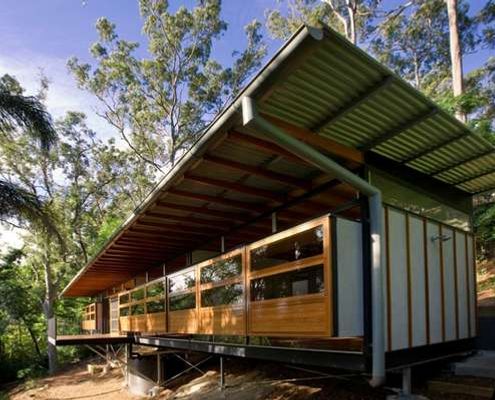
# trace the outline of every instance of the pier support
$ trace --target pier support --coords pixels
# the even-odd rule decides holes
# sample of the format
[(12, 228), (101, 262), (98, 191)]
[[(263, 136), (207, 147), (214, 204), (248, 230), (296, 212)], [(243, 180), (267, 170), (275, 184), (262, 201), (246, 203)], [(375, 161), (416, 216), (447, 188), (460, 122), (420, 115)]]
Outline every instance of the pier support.
[(220, 390), (224, 390), (225, 384), (224, 366), (224, 360), (223, 356), (220, 356)]

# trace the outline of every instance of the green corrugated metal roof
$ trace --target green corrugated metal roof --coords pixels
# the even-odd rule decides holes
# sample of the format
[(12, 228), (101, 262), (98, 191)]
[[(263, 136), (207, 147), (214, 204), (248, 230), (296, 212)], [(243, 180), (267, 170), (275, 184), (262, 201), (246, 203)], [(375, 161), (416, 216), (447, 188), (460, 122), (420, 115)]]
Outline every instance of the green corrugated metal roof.
[(375, 152), (470, 193), (475, 193), (491, 189), (495, 186), (495, 160), (494, 147), (485, 139), (475, 134), (451, 115), (440, 108), (411, 86), (364, 52), (333, 31), (325, 29), (324, 37), (291, 72), (275, 82), (270, 95), (262, 98), (259, 105), (260, 111), (317, 133), (354, 148)]

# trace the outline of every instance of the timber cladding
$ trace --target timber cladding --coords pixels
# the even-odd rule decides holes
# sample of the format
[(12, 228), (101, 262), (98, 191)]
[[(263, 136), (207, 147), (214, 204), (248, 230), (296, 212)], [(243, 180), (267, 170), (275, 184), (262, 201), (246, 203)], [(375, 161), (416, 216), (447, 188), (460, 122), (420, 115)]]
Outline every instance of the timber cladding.
[[(266, 238), (251, 245), (239, 248), (169, 275), (157, 281), (153, 281), (119, 294), (120, 331), (161, 332), (184, 334), (274, 336), (296, 336), (327, 337), (332, 336), (332, 325), (333, 314), (331, 290), (332, 276), (330, 266), (330, 217), (324, 216)], [(167, 287), (166, 292), (157, 293), (156, 285)], [(157, 303), (162, 304), (162, 311)]]
[(332, 336), (333, 307), (330, 292), (332, 285), (332, 278), (330, 266), (330, 219), (326, 217), (317, 219), (251, 244), (246, 249), (247, 263), (249, 267), (247, 271), (248, 325), (248, 335), (281, 336)]
[(97, 328), (97, 318), (100, 318), (98, 311), (97, 303), (93, 302), (84, 307), (82, 315), (81, 328), (84, 331), (95, 331)]
[(392, 351), (470, 338), (476, 335), (475, 319), (476, 299), (473, 234), (387, 205), (385, 209), (385, 235), (386, 241), (384, 250), (386, 273), (386, 342), (388, 351)]

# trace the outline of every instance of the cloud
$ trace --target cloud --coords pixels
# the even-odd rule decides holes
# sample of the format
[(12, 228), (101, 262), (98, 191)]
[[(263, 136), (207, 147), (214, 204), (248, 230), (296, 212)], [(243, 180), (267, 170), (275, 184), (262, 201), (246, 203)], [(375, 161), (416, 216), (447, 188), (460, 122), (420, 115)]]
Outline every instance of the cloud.
[(50, 80), (50, 84), (46, 102), (47, 109), (55, 119), (63, 117), (67, 111), (75, 111), (84, 112), (87, 116), (88, 126), (94, 130), (100, 138), (105, 139), (112, 137), (118, 138), (118, 133), (100, 117), (96, 113), (98, 106), (97, 100), (90, 94), (83, 91), (78, 88), (73, 77), (69, 73), (66, 66), (66, 60), (62, 58), (52, 57), (34, 53), (21, 51), (15, 54), (6, 55), (0, 54), (0, 76), (7, 73), (16, 77), (25, 89), (27, 94), (35, 94), (39, 89), (41, 72)]

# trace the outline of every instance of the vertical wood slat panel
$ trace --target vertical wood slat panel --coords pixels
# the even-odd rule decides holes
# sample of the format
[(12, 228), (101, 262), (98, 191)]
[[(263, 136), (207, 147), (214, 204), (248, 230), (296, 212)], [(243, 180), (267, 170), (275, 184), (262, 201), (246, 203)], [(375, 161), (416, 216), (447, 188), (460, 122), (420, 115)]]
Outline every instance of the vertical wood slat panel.
[(433, 241), (431, 238), (439, 235), (440, 233), (439, 225), (437, 223), (427, 222), (427, 245), (428, 279), (429, 314), (430, 318), (430, 344), (442, 342), (443, 339), (442, 334), (443, 328), (442, 311), (441, 274), (440, 244), (438, 240)]
[(455, 340), (457, 328), (456, 319), (456, 310), (455, 273), (454, 238), (453, 236), (454, 232), (452, 229), (446, 227), (442, 227), (442, 233), (445, 237), (442, 241), (443, 267), (443, 276), (444, 288), (443, 292), (444, 320), (444, 340), (447, 341)]
[(384, 254), (382, 262), (384, 262), (386, 275), (385, 284), (386, 296), (385, 301), (386, 303), (384, 312), (385, 326), (384, 332), (385, 336), (384, 340), (385, 340), (387, 350), (391, 351), (392, 346), (391, 341), (392, 337), (391, 330), (391, 286), (390, 269), (391, 271), (390, 262), (390, 257), (389, 222), (389, 208), (385, 206), (384, 211), (384, 217), (383, 225), (385, 237), (385, 240), (382, 246), (382, 253)]
[(408, 323), (408, 348), (412, 347), (413, 337), (412, 307), (412, 275), (411, 244), (410, 235), (411, 231), (410, 224), (410, 214), (406, 212), (405, 217), (405, 237), (406, 241), (405, 245), (406, 253), (406, 263), (407, 285), (407, 301)]
[(458, 286), (458, 267), (457, 260), (458, 262), (457, 251), (457, 237), (456, 232), (454, 229), (452, 233), (453, 247), (453, 256), (454, 274), (453, 278), (454, 282), (455, 296), (454, 300), (455, 300), (454, 304), (455, 310), (455, 338), (459, 340), (459, 333), (460, 329), (459, 324), (459, 308), (458, 304), (459, 300), (458, 299), (459, 295)]
[(429, 285), (430, 287), (429, 278), (429, 273), (428, 250), (428, 230), (427, 219), (423, 216), (423, 251), (424, 263), (425, 291), (424, 289), (425, 297), (425, 313), (426, 335), (426, 343), (429, 344), (431, 343), (430, 324), (430, 311), (429, 304), (430, 306)]
[(467, 280), (466, 249), (466, 234), (458, 231), (455, 232), (456, 244), (456, 260), (457, 267), (456, 271), (457, 287), (457, 309), (459, 332), (459, 338), (462, 339), (469, 337), (469, 320), (468, 322), (469, 315), (468, 310), (469, 306), (468, 297), (468, 285), (466, 285)]
[(425, 244), (424, 231), (424, 222), (420, 217), (410, 216), (409, 219), (410, 275), (411, 275), (410, 284), (411, 315), (410, 316), (412, 336), (411, 347), (427, 345), (427, 303), (426, 288), (427, 290), (425, 271), (425, 253), (424, 248)]
[(474, 249), (472, 237), (469, 235), (467, 235), (467, 252), (468, 274), (469, 293), (470, 315), (470, 335), (471, 337), (476, 335), (476, 306), (477, 302), (476, 295), (475, 269), (474, 256)]
[[(443, 240), (438, 239), (439, 244), (440, 264), (440, 285), (441, 307), (441, 321), (442, 319), (441, 329), (442, 341), (445, 341), (446, 336), (445, 323), (445, 295), (444, 266), (444, 257)], [(442, 225), (440, 224), (438, 225), (439, 233), (439, 237), (443, 237)]]
[(391, 350), (397, 350), (409, 347), (409, 338), (408, 287), (407, 250), (406, 217), (405, 213), (390, 208), (388, 215), (389, 243), (390, 270), (391, 296), (393, 300), (391, 303), (391, 333), (392, 331)]

